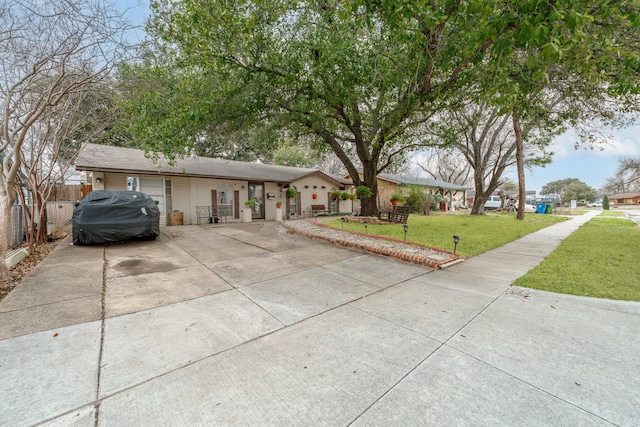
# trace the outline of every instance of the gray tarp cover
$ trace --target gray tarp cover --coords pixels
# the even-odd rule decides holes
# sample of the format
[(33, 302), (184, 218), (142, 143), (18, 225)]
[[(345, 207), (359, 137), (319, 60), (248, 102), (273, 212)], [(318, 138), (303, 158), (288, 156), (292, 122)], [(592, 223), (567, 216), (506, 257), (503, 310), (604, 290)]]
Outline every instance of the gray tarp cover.
[(134, 239), (146, 239), (153, 240), (160, 234), (159, 223), (160, 214), (156, 202), (145, 193), (130, 191), (118, 191), (96, 190), (87, 195), (75, 208), (72, 219), (73, 244), (99, 244), (124, 241)]

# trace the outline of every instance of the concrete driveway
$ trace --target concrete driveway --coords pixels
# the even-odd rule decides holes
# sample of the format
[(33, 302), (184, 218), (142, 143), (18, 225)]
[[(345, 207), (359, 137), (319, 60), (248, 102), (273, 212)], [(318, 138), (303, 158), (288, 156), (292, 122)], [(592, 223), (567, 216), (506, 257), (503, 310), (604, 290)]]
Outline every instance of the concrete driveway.
[(569, 296), (511, 287), (513, 280), (537, 264), (588, 217), (550, 227), (446, 270), (435, 271), (290, 235), (271, 222), (240, 226), (166, 227), (158, 241), (99, 247), (75, 247), (66, 239), (0, 306), (0, 425), (95, 426), (295, 425), (361, 426), (436, 425), (638, 425), (640, 421), (640, 304)]

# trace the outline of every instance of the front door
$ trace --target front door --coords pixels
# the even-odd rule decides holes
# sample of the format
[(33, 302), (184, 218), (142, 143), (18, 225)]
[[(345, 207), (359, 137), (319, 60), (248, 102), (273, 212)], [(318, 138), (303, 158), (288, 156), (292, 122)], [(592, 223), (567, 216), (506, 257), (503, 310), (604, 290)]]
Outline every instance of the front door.
[(249, 191), (248, 198), (254, 200), (254, 204), (252, 210), (252, 219), (264, 219), (265, 215), (264, 202), (264, 183), (249, 183), (248, 187)]

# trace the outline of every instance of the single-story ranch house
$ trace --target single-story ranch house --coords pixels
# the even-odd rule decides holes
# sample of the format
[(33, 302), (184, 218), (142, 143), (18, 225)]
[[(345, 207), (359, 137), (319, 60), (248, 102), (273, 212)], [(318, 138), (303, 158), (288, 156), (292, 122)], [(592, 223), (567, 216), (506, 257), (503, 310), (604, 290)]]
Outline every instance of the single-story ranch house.
[[(75, 164), (77, 170), (86, 171), (89, 182), (94, 190), (134, 190), (146, 193), (159, 203), (161, 214), (161, 224), (168, 224), (174, 213), (181, 214), (183, 223), (190, 224), (209, 222), (210, 218), (229, 222), (248, 221), (254, 219), (277, 220), (276, 202), (281, 201), (286, 217), (303, 217), (312, 215), (312, 205), (324, 205), (328, 212), (359, 212), (359, 200), (334, 200), (329, 193), (337, 190), (353, 192), (350, 180), (314, 169), (279, 166), (200, 157), (186, 157), (175, 161), (172, 166), (163, 158), (156, 164), (140, 150), (95, 144), (87, 144), (78, 155)], [(287, 188), (296, 188), (298, 197), (289, 199), (286, 195)], [(255, 200), (254, 206), (246, 206), (245, 202), (250, 199)], [(244, 211), (251, 210), (250, 218)]]
[(467, 187), (454, 184), (439, 180), (429, 178), (405, 176), (401, 175), (380, 173), (378, 176), (378, 205), (387, 208), (390, 203), (389, 200), (392, 194), (400, 190), (402, 185), (414, 185), (424, 187), (425, 193), (432, 194), (440, 193), (444, 197), (445, 203), (441, 209), (447, 210), (450, 208), (460, 208), (465, 205)]
[(616, 194), (609, 196), (609, 200), (616, 204), (623, 205), (640, 204), (640, 192), (636, 192), (634, 193), (624, 193)]

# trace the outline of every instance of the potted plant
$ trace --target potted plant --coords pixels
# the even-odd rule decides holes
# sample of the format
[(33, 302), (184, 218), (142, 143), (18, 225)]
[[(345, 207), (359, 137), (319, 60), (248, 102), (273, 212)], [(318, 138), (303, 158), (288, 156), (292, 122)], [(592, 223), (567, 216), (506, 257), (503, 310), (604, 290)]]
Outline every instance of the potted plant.
[(369, 197), (373, 195), (373, 193), (370, 188), (367, 187), (367, 186), (361, 185), (356, 188), (356, 194), (360, 199)]
[(340, 195), (340, 199), (343, 200), (348, 200), (350, 195), (349, 193), (345, 192), (341, 192)]
[(282, 201), (277, 201), (276, 204), (276, 208), (281, 208), (282, 206)]
[(395, 192), (391, 195), (390, 200), (393, 206), (395, 206), (397, 205), (399, 201), (403, 199), (403, 195), (399, 192)]
[(252, 209), (255, 205), (255, 200), (253, 198), (245, 201), (244, 204), (247, 207), (251, 207)]
[(337, 200), (340, 196), (341, 192), (338, 190), (334, 190), (330, 192), (330, 195), (332, 199), (336, 199)]
[(287, 198), (292, 199), (296, 198), (297, 196), (297, 191), (295, 188), (291, 187), (286, 190), (286, 194)]

